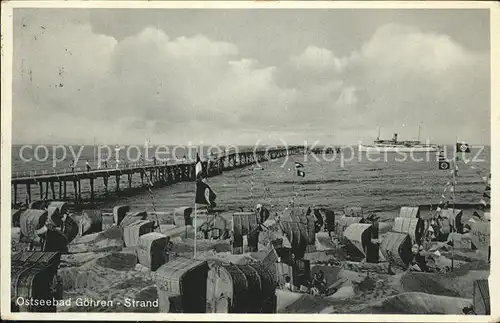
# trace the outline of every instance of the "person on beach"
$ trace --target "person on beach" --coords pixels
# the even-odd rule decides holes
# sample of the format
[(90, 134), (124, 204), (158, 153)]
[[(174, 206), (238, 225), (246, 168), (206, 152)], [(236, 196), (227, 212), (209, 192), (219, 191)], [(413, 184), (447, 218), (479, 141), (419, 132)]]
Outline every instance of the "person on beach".
[(71, 167), (72, 173), (74, 173), (76, 165), (76, 161), (73, 159), (71, 163)]
[(333, 239), (334, 238), (335, 228), (335, 215), (334, 211), (330, 210), (324, 210), (325, 214), (325, 228), (328, 233), (329, 238)]
[(86, 161), (86, 168), (87, 172), (91, 170), (91, 167), (88, 161)]
[(320, 271), (314, 274), (313, 277), (312, 284), (311, 284), (313, 288), (315, 288), (320, 294), (324, 294), (328, 286), (327, 283), (326, 279), (322, 270), (320, 270)]
[(270, 213), (268, 209), (266, 208), (261, 204), (257, 204), (256, 209), (256, 213), (257, 211), (258, 218), (261, 224), (265, 222), (270, 216)]
[(428, 271), (428, 267), (426, 263), (426, 259), (424, 254), (423, 256), (423, 246), (418, 246), (420, 245), (416, 244), (412, 247), (413, 258), (411, 262), (410, 263), (410, 271), (420, 271), (424, 272)]
[(156, 157), (153, 157), (153, 163), (156, 167), (157, 164), (157, 160)]
[(106, 160), (102, 163), (104, 164), (104, 168), (106, 168), (107, 170), (108, 166), (107, 160)]
[(287, 275), (286, 274), (284, 279), (285, 281), (285, 289), (290, 290), (288, 291), (293, 291), (292, 284), (291, 285), (291, 280), (290, 276)]

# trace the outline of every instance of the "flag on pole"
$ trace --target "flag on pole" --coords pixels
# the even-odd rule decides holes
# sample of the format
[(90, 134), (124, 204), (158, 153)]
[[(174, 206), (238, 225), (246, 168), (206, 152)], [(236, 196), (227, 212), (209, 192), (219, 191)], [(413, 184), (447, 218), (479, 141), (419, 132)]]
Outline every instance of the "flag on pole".
[(450, 163), (447, 161), (440, 161), (439, 164), (439, 170), (448, 170), (450, 167)]
[(456, 143), (456, 151), (459, 152), (466, 153), (470, 153), (470, 148), (469, 144), (465, 143), (466, 142), (462, 142), (460, 143)]
[(305, 172), (300, 170), (297, 170), (297, 176), (304, 177), (305, 177)]
[(298, 168), (303, 168), (304, 166), (304, 165), (298, 162), (295, 162), (295, 167)]
[(201, 180), (196, 182), (196, 186), (195, 203), (199, 204), (208, 205), (215, 207), (216, 205), (215, 201), (216, 197), (216, 195), (213, 190), (212, 190), (208, 184)]
[(197, 155), (197, 156), (195, 168), (195, 175), (197, 180), (201, 179), (204, 174), (202, 161), (201, 160), (198, 152)]
[(443, 151), (440, 151), (439, 154), (439, 162), (438, 164), (439, 170), (446, 170), (450, 169), (450, 164), (445, 157)]

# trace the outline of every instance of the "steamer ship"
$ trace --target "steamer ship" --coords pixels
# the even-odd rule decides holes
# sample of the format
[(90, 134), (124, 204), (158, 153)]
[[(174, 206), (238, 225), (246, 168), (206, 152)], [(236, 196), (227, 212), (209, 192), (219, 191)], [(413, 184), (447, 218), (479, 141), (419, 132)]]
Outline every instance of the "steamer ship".
[[(392, 140), (380, 140), (380, 130), (379, 128), (379, 133), (373, 145), (365, 145), (359, 144), (359, 151), (362, 152), (437, 152), (439, 148), (437, 145), (433, 144), (426, 143), (422, 143), (419, 139), (417, 140), (398, 141), (398, 134), (394, 133)], [(418, 134), (418, 138), (420, 138), (420, 125), (419, 127)]]

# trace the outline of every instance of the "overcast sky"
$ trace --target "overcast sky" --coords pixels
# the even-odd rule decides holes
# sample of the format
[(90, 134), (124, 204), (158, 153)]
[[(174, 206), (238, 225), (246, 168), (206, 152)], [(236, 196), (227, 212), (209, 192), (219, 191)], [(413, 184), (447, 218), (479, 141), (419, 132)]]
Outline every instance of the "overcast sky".
[(337, 10), (183, 10), (161, 9), (150, 10), (126, 9), (14, 9), (13, 143), (143, 143), (147, 137), (155, 144), (184, 144), (188, 143), (233, 144), (274, 143), (281, 139), (289, 143), (315, 142), (339, 144), (370, 143), (377, 135), (377, 127), (381, 127), (381, 137), (391, 138), (393, 132), (399, 132), (402, 139), (416, 139), (418, 126), (422, 124), (421, 139), (439, 143), (452, 143), (456, 136), (472, 143), (489, 143), (490, 121), (489, 11), (485, 10)]

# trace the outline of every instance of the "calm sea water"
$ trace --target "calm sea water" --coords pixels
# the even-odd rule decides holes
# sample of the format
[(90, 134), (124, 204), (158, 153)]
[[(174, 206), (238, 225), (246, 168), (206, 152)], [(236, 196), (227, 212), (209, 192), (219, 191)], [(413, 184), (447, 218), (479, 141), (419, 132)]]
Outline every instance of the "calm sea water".
[[(375, 162), (376, 155), (370, 155), (371, 160), (363, 153), (356, 152), (352, 156), (350, 150), (345, 150), (343, 163), (340, 156), (326, 156), (331, 160), (325, 160), (319, 157), (319, 162), (311, 156), (293, 156), (263, 163), (263, 170), (254, 170), (254, 166), (225, 172), (223, 175), (210, 178), (209, 183), (217, 195), (218, 206), (230, 210), (253, 207), (257, 202), (284, 208), (295, 195), (295, 205), (302, 206), (315, 205), (319, 206), (340, 207), (347, 205), (360, 205), (372, 211), (385, 211), (394, 210), (402, 206), (435, 203), (439, 201), (445, 184), (452, 179), (449, 171), (439, 170), (435, 152), (426, 156), (425, 152), (413, 156), (430, 160), (420, 161), (408, 160), (401, 162), (402, 155), (392, 154), (379, 155), (379, 160)], [(459, 172), (457, 179), (456, 201), (478, 203), (484, 189), (484, 183), (481, 176), (488, 176), (490, 169), (490, 147), (483, 150), (473, 149), (469, 157), (476, 157), (471, 163), (458, 162)], [(155, 189), (153, 197), (158, 211), (170, 211), (173, 207), (192, 205), (194, 198), (194, 182), (185, 182)], [(23, 161), (20, 157), (20, 146), (14, 146), (12, 150), (12, 172), (13, 176), (45, 171), (50, 172), (68, 169), (72, 161), (72, 156), (52, 167), (52, 155), (45, 161)], [(137, 209), (152, 210), (151, 198), (146, 190), (130, 197), (122, 197), (117, 201), (102, 201), (102, 207), (111, 207), (118, 203), (126, 203)], [(87, 159), (93, 165), (95, 148), (91, 146), (84, 146), (78, 166), (83, 169)], [(301, 169), (307, 174), (304, 178), (296, 176), (294, 161), (298, 161), (305, 166)], [(82, 191), (89, 195), (88, 181), (82, 181)], [(34, 154), (31, 150), (24, 150), (24, 158), (30, 158)], [(24, 199), (23, 186), (18, 191), (20, 201)], [(177, 157), (182, 157), (187, 152), (180, 150), (176, 150)], [(33, 197), (38, 198), (37, 187), (32, 187)], [(127, 186), (126, 176), (122, 176), (122, 188)], [(446, 147), (451, 158), (453, 147)], [(135, 176), (134, 183), (140, 182), (140, 176)], [(102, 184), (99, 179), (97, 190), (102, 189)], [(125, 151), (120, 151), (121, 158), (125, 158)], [(63, 154), (60, 150), (57, 156), (61, 160)], [(108, 186), (114, 188), (112, 177)], [(114, 167), (114, 162), (110, 162), (110, 167)], [(68, 185), (70, 193), (73, 185)], [(80, 148), (73, 146), (76, 152)], [(154, 155), (151, 149), (150, 157)]]

